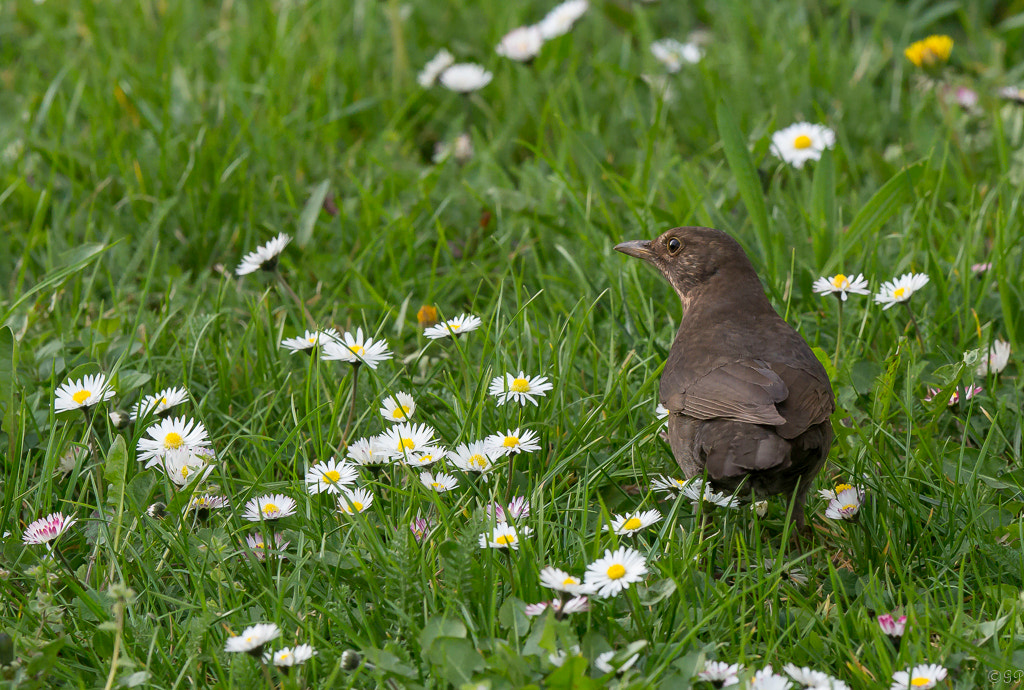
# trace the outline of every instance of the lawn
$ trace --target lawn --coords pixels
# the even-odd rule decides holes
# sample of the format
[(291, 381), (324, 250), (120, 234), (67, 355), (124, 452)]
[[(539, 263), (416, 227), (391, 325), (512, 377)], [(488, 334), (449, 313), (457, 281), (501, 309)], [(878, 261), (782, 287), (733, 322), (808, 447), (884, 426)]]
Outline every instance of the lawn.
[[(1024, 343), (1024, 2), (834, 0), (579, 1), (215, 0), (13, 0), (0, 5), (0, 445), (0, 679), (7, 688), (713, 688), (1024, 687), (1024, 485), (1021, 360)], [(752, 505), (684, 486), (657, 413), (659, 380), (683, 307), (659, 273), (611, 248), (685, 224), (723, 229), (746, 249), (776, 310), (803, 335), (827, 369), (836, 398), (834, 445), (805, 508), (812, 534), (798, 540), (783, 496)], [(829, 294), (863, 276), (865, 294)]]

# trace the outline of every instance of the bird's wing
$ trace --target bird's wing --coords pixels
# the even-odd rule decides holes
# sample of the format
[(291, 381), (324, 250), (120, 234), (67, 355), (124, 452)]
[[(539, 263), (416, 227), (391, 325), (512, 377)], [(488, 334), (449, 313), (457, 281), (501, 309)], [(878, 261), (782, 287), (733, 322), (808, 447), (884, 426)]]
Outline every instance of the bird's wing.
[(775, 406), (789, 397), (789, 390), (783, 379), (762, 360), (745, 360), (725, 364), (717, 367), (685, 386), (674, 386), (671, 381), (663, 378), (662, 395), (665, 406), (671, 411), (700, 419), (723, 418), (745, 423), (781, 426), (788, 422)]
[(783, 380), (789, 391), (788, 397), (777, 405), (778, 413), (786, 420), (786, 424), (776, 429), (782, 437), (789, 439), (795, 438), (811, 427), (828, 419), (835, 408), (834, 398), (827, 377), (823, 371), (818, 375), (809, 367), (794, 367), (773, 362), (771, 366), (774, 372)]

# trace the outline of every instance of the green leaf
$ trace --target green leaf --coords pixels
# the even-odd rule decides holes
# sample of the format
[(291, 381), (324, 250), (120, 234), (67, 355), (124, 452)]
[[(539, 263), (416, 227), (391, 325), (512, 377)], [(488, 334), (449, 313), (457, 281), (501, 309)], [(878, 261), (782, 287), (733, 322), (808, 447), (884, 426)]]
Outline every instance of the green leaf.
[(751, 218), (758, 241), (768, 265), (778, 273), (782, 273), (782, 267), (777, 265), (774, 247), (770, 237), (769, 219), (760, 181), (746, 142), (731, 113), (724, 101), (720, 101), (717, 108), (716, 115), (719, 133), (727, 161), (734, 176), (740, 196)]
[(428, 651), (435, 639), (443, 637), (460, 638), (465, 638), (467, 633), (465, 624), (458, 620), (444, 617), (445, 616), (436, 616), (428, 620), (420, 634), (420, 646), (424, 654)]
[(588, 664), (587, 660), (580, 656), (570, 656), (563, 665), (549, 674), (545, 681), (545, 687), (551, 690), (599, 690), (604, 687), (602, 683), (585, 675)]
[(330, 179), (325, 179), (314, 187), (303, 209), (299, 219), (296, 235), (296, 244), (300, 247), (305, 247), (311, 239), (314, 227), (321, 211), (330, 185)]
[(95, 243), (88, 243), (77, 247), (61, 255), (57, 262), (62, 267), (21, 294), (18, 299), (9, 305), (7, 311), (0, 315), (0, 322), (5, 322), (11, 314), (36, 293), (52, 291), (54, 287), (70, 276), (80, 271), (89, 264), (97, 260), (109, 249), (110, 245)]
[(8, 457), (13, 459), (16, 435), (13, 431), (15, 427), (15, 411), (14, 397), (16, 386), (16, 366), (17, 348), (13, 333), (9, 327), (3, 326), (0, 330), (0, 405), (3, 409), (2, 428), (8, 431), (9, 442)]
[(472, 680), (473, 674), (483, 669), (485, 665), (483, 657), (470, 640), (462, 638), (450, 637), (440, 637), (434, 640), (427, 652), (426, 657), (429, 662), (436, 666), (439, 673), (454, 686)]

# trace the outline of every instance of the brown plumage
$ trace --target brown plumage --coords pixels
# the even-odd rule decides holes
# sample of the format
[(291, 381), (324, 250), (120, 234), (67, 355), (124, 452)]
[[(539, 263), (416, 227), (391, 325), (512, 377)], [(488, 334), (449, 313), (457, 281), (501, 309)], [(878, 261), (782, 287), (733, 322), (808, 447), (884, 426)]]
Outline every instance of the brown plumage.
[(796, 497), (793, 512), (797, 527), (804, 528), (803, 504), (813, 480), (825, 462), (834, 436), (829, 418), (834, 409), (834, 397), (826, 372), (802, 337), (777, 314), (768, 300), (754, 268), (739, 244), (725, 233), (710, 228), (686, 227), (671, 229), (655, 240), (624, 242), (614, 249), (654, 264), (669, 281), (683, 304), (683, 318), (662, 374), (660, 389), (661, 403), (669, 410), (668, 435), (674, 456), (688, 479), (706, 473), (715, 490), (760, 496), (780, 494)]

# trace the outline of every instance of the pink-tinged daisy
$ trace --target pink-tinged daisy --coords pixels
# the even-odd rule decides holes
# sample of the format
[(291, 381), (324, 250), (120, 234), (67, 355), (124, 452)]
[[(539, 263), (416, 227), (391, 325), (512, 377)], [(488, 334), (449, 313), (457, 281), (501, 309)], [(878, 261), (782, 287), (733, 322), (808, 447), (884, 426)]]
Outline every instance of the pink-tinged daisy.
[(835, 134), (832, 130), (822, 125), (805, 123), (796, 123), (782, 130), (775, 132), (772, 136), (771, 152), (784, 162), (798, 169), (802, 168), (807, 161), (818, 160), (826, 149), (832, 148), (836, 142)]
[(415, 518), (410, 523), (409, 527), (417, 542), (421, 542), (428, 536), (430, 529), (430, 524), (425, 518)]
[(285, 647), (273, 653), (270, 659), (271, 663), (278, 667), (289, 667), (303, 664), (318, 653), (310, 644), (301, 644), (293, 648)]
[(355, 336), (346, 331), (340, 340), (327, 340), (323, 342), (321, 358), (326, 361), (341, 361), (355, 365), (364, 364), (375, 370), (380, 362), (390, 360), (393, 356), (386, 341), (382, 340), (375, 341), (369, 337), (364, 337), (362, 329), (358, 328)]
[(338, 508), (341, 513), (348, 515), (365, 512), (373, 502), (373, 494), (366, 490), (361, 488), (356, 488), (343, 491), (338, 500)]
[(490, 533), (484, 533), (479, 535), (479, 546), (483, 549), (489, 548), (518, 550), (521, 537), (527, 537), (532, 533), (532, 529), (528, 527), (521, 527), (517, 529), (515, 526), (505, 523), (499, 523), (494, 526)]
[(464, 334), (477, 329), (482, 325), (481, 319), (474, 315), (465, 313), (456, 317), (430, 327), (424, 329), (424, 336), (430, 339), (437, 339)]
[(544, 38), (538, 26), (525, 26), (514, 29), (504, 36), (495, 50), (498, 55), (519, 62), (529, 62), (537, 56), (544, 42)]
[[(246, 536), (246, 544), (253, 556), (260, 561), (264, 560), (268, 551), (266, 543), (262, 534), (258, 533), (253, 533)], [(272, 554), (282, 554), (291, 542), (285, 540), (283, 533), (278, 532), (274, 534), (273, 541), (270, 552)]]
[(435, 429), (425, 424), (400, 423), (389, 428), (379, 438), (380, 445), (395, 458), (404, 459), (421, 452), (428, 447), (434, 445), (434, 439)]
[(60, 512), (54, 512), (29, 524), (23, 533), (22, 540), (24, 544), (41, 544), (50, 542), (56, 539), (71, 527), (77, 520), (71, 516), (65, 516)]
[(850, 487), (837, 492), (836, 497), (831, 500), (825, 512), (825, 517), (835, 520), (854, 520), (858, 514), (864, 499), (864, 491), (858, 487)]
[(812, 285), (813, 292), (820, 294), (832, 294), (843, 301), (847, 300), (849, 294), (865, 295), (870, 294), (867, 281), (862, 274), (850, 276), (843, 274), (838, 274), (834, 276), (818, 278)]
[(332, 329), (313, 331), (306, 330), (302, 337), (295, 337), (286, 339), (282, 341), (280, 346), (288, 350), (292, 354), (299, 352), (304, 352), (311, 355), (315, 350), (326, 342), (331, 341), (337, 342), (342, 337), (336, 329)]
[(486, 447), (493, 456), (510, 455), (526, 452), (532, 452), (540, 449), (536, 434), (530, 430), (517, 428), (513, 431), (509, 430), (505, 434), (499, 433), (488, 436), (485, 440)]
[(632, 536), (661, 520), (662, 516), (658, 510), (649, 510), (645, 511), (624, 515), (614, 515), (610, 525), (605, 525), (605, 531), (610, 530), (621, 536)]
[(281, 494), (269, 494), (251, 499), (246, 503), (242, 518), (254, 522), (276, 520), (295, 514), (296, 500)]
[[(983, 392), (983, 387), (977, 384), (973, 384), (967, 386), (964, 390), (964, 400), (971, 400), (977, 395)], [(951, 394), (949, 399), (946, 404), (951, 407), (957, 405), (961, 400), (959, 389), (954, 389)], [(942, 392), (939, 388), (928, 387), (926, 396), (924, 398), (924, 402), (930, 402)]]
[(358, 473), (354, 465), (343, 460), (339, 461), (333, 458), (316, 464), (307, 471), (305, 478), (308, 492), (312, 495), (320, 494), (325, 491), (335, 494), (341, 494), (345, 487), (356, 482), (358, 478)]
[(980, 275), (986, 272), (992, 268), (992, 262), (984, 262), (982, 263), (976, 263), (971, 265), (971, 270), (974, 275)]
[(564, 602), (560, 599), (536, 603), (526, 606), (525, 611), (526, 615), (532, 617), (540, 615), (549, 608), (555, 612), (556, 619), (561, 619), (574, 613), (590, 611), (590, 604), (587, 596), (576, 596)]
[(630, 584), (641, 581), (648, 571), (644, 557), (637, 551), (629, 547), (619, 547), (616, 551), (606, 550), (604, 556), (588, 565), (584, 579), (584, 585), (596, 595), (605, 598), (613, 596), (629, 588)]
[(487, 473), (493, 468), (493, 459), (487, 445), (484, 441), (474, 441), (468, 444), (461, 444), (449, 453), (448, 458), (455, 467), (465, 472)]
[(875, 303), (884, 304), (883, 309), (887, 310), (897, 303), (907, 302), (914, 294), (930, 281), (927, 274), (906, 273), (896, 279), (884, 283), (874, 297)]
[(76, 382), (70, 379), (63, 383), (55, 392), (54, 409), (56, 413), (86, 408), (107, 400), (116, 394), (103, 374), (84, 376)]
[(434, 85), (439, 75), (454, 63), (454, 56), (443, 47), (424, 67), (417, 77), (417, 81), (420, 86), (424, 88), (428, 88)]
[(878, 624), (883, 633), (895, 642), (902, 638), (905, 631), (907, 620), (907, 616), (904, 615), (897, 618), (890, 614), (882, 614), (877, 617)]
[(935, 687), (938, 682), (946, 678), (948, 670), (940, 665), (930, 664), (914, 666), (909, 672), (899, 671), (894, 673), (890, 690), (925, 690)]
[(1008, 364), (1011, 351), (1010, 343), (997, 339), (992, 342), (986, 355), (982, 360), (981, 364), (977, 367), (975, 373), (979, 376), (985, 376), (1002, 372)]
[(404, 392), (398, 392), (385, 396), (381, 404), (380, 413), (388, 422), (397, 423), (409, 421), (416, 409), (415, 402), (412, 396)]
[(292, 239), (288, 234), (280, 233), (279, 235), (245, 256), (234, 272), (239, 276), (247, 275), (258, 270), (271, 271), (276, 269), (280, 255)]
[(441, 472), (435, 474), (428, 471), (421, 473), (420, 478), (422, 484), (427, 488), (438, 493), (446, 492), (458, 486), (458, 480), (453, 475)]
[(537, 25), (543, 38), (549, 40), (568, 33), (576, 22), (585, 14), (589, 6), (588, 0), (566, 0), (551, 10)]
[(573, 576), (562, 570), (549, 565), (540, 571), (540, 582), (541, 586), (557, 591), (575, 595), (589, 593), (590, 588), (583, 584), (580, 578)]
[(456, 63), (444, 70), (440, 76), (440, 82), (446, 88), (456, 93), (467, 94), (480, 89), (490, 83), (493, 77), (492, 73), (475, 63)]
[(506, 507), (496, 503), (488, 503), (485, 508), (488, 515), (493, 514), (497, 522), (506, 522), (510, 519), (515, 520), (526, 518), (530, 512), (530, 502), (523, 496), (515, 496)]
[(130, 413), (130, 419), (134, 420), (152, 414), (163, 416), (172, 408), (186, 401), (188, 397), (188, 392), (184, 387), (165, 388), (155, 395), (147, 395), (133, 407)]
[(521, 370), (517, 377), (509, 373), (496, 377), (492, 381), (489, 388), (490, 395), (495, 396), (499, 406), (511, 401), (520, 403), (524, 407), (528, 402), (538, 406), (536, 398), (544, 396), (553, 388), (547, 377), (536, 377), (528, 376)]
[(739, 684), (739, 674), (743, 672), (744, 666), (737, 664), (728, 664), (724, 662), (712, 661), (706, 661), (702, 671), (698, 672), (697, 677), (700, 680), (712, 683), (716, 688), (727, 687)]
[(225, 652), (243, 652), (259, 658), (262, 654), (264, 645), (280, 636), (281, 632), (278, 626), (272, 623), (263, 623), (247, 627), (241, 635), (230, 637), (225, 643)]
[(163, 459), (169, 452), (190, 450), (197, 453), (210, 447), (207, 431), (202, 423), (183, 417), (162, 420), (145, 431), (149, 438), (141, 438), (137, 445), (137, 460), (147, 462), (146, 467), (161, 465)]

